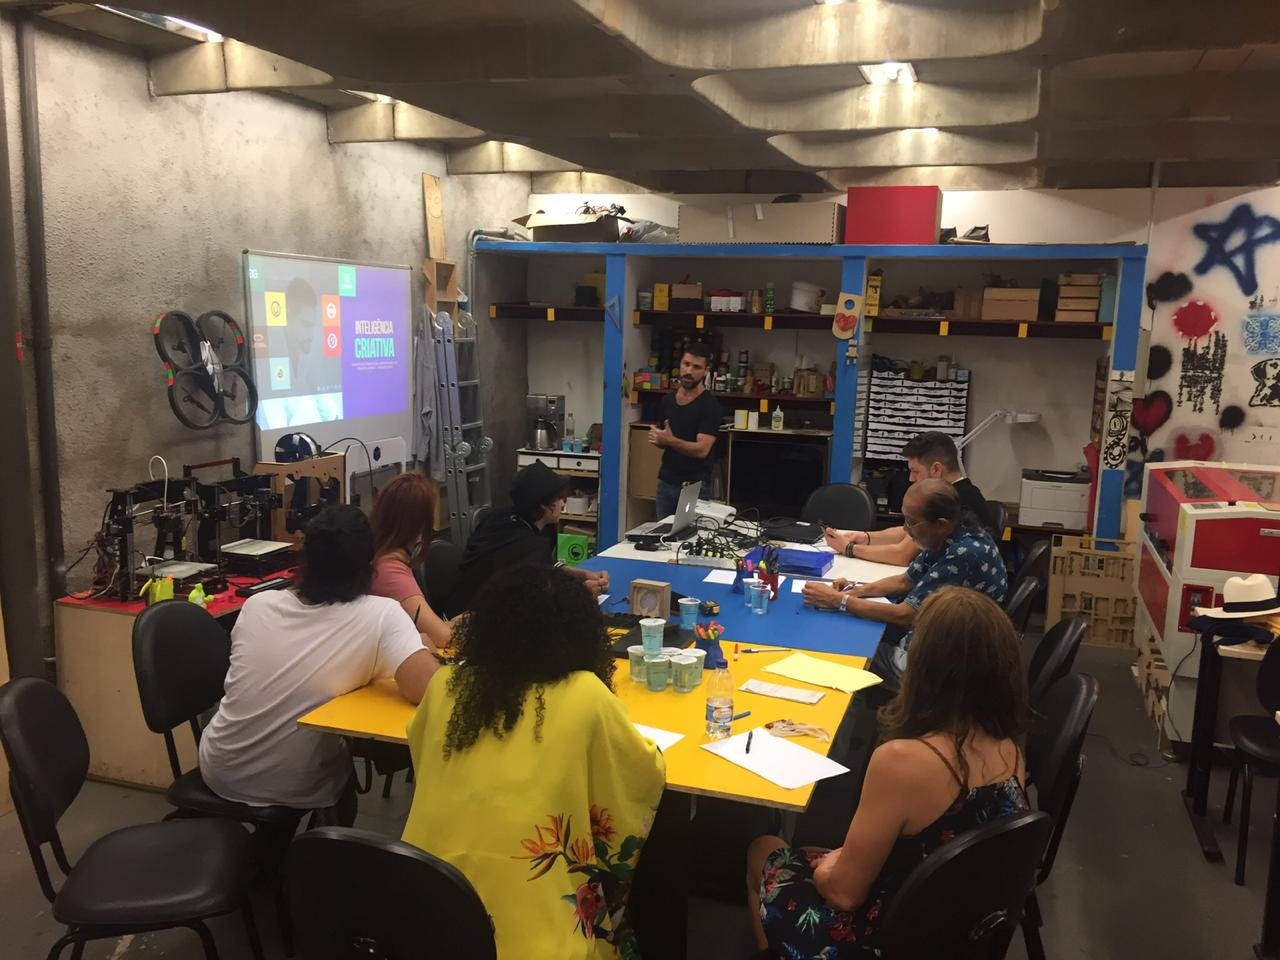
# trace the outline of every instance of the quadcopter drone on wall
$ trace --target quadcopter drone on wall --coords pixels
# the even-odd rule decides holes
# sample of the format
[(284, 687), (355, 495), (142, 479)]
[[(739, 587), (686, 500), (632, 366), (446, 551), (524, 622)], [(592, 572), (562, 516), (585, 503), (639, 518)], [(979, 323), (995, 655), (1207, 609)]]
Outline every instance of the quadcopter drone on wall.
[(169, 404), (177, 419), (190, 429), (206, 429), (221, 421), (245, 425), (252, 421), (257, 410), (258, 394), (246, 367), (248, 348), (239, 325), (228, 313), (213, 309), (194, 319), (183, 311), (173, 310), (158, 317), (151, 330), (157, 351), (165, 366)]

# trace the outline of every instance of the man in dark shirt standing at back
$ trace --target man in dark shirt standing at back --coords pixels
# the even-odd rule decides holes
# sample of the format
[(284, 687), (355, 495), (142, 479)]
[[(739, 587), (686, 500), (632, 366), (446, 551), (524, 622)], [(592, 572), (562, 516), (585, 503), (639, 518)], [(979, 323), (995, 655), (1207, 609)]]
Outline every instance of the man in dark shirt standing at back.
[(649, 442), (664, 449), (657, 485), (656, 514), (659, 519), (674, 514), (682, 485), (694, 481), (702, 482), (700, 499), (709, 499), (711, 495), (710, 475), (713, 462), (711, 455), (717, 438), (722, 416), (720, 404), (706, 389), (705, 380), (710, 361), (711, 348), (705, 343), (689, 343), (681, 359), (679, 387), (675, 392), (664, 397), (662, 403), (662, 425), (650, 427)]

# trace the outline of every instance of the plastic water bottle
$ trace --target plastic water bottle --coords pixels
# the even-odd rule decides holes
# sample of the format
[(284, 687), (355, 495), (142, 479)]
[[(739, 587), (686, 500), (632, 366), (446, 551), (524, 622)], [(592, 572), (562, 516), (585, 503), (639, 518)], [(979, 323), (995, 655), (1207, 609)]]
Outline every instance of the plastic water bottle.
[(725, 660), (721, 658), (708, 681), (706, 705), (706, 734), (713, 740), (725, 739), (730, 736), (733, 713), (733, 681)]
[(566, 417), (565, 437), (572, 440), (576, 437), (574, 416), (572, 413), (568, 413)]

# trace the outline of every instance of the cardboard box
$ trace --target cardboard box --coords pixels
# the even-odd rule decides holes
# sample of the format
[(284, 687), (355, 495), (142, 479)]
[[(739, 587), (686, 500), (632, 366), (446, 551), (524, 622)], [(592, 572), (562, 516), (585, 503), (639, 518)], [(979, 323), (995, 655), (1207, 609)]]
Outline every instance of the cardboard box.
[(702, 283), (674, 283), (670, 285), (670, 295), (672, 299), (689, 299), (702, 301)]
[(981, 320), (989, 321), (1031, 322), (1037, 320), (1039, 312), (1040, 290), (1033, 288), (1007, 288), (989, 287), (984, 290), (982, 303)]
[(622, 231), (621, 224), (631, 224), (631, 220), (608, 214), (581, 214), (553, 215), (539, 211), (516, 219), (513, 222), (529, 230), (532, 240), (538, 242), (617, 242)]
[(655, 311), (670, 311), (670, 285), (665, 283), (654, 283), (652, 309)]
[(953, 319), (979, 319), (982, 313), (983, 295), (983, 289), (962, 287), (954, 290), (954, 305), (950, 314)]
[(1100, 285), (1065, 285), (1059, 284), (1059, 298), (1084, 298), (1097, 300), (1100, 296)]
[(1063, 273), (1059, 275), (1058, 281), (1059, 287), (1080, 286), (1091, 286), (1095, 287), (1101, 284), (1102, 280), (1102, 273)]
[(422, 270), (425, 278), (424, 295), (424, 302), (433, 313), (442, 309), (456, 312), (456, 306), (459, 299), (459, 274), (455, 262), (438, 259), (429, 259), (423, 262)]
[(679, 243), (803, 243), (828, 244), (844, 242), (845, 206), (829, 202), (810, 202), (806, 203), (781, 203), (735, 204), (710, 207), (681, 204), (678, 211)]
[(936, 244), (940, 228), (943, 192), (936, 186), (882, 186), (878, 187), (849, 187), (847, 193), (847, 216), (843, 242), (854, 244)]
[(1057, 305), (1059, 310), (1091, 311), (1095, 313), (1098, 309), (1100, 301), (1097, 299), (1083, 298), (1072, 298), (1060, 297)]
[(1098, 322), (1098, 316), (1096, 310), (1079, 310), (1059, 309), (1055, 312), (1054, 319), (1057, 322), (1076, 323), (1094, 323)]

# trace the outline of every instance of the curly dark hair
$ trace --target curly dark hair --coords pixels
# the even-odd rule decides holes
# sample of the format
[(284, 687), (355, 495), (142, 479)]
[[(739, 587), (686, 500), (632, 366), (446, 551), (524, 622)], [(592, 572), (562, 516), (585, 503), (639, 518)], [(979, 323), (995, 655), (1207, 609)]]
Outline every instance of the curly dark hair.
[(545, 713), (544, 688), (576, 671), (591, 671), (612, 691), (615, 663), (598, 603), (580, 580), (564, 570), (524, 565), (495, 573), (476, 594), (471, 611), (454, 622), (453, 639), (461, 664), (454, 668), (447, 687), (454, 704), (447, 726), (443, 751), (445, 759), (474, 745), (485, 730), (501, 738), (516, 726), (523, 714), (530, 689), (535, 693), (537, 721), (534, 737), (539, 738)]
[(304, 600), (314, 604), (350, 602), (369, 592), (372, 578), (373, 532), (368, 520), (360, 509), (352, 505), (333, 505), (323, 509), (308, 522), (305, 529), (301, 578), (297, 591)]

